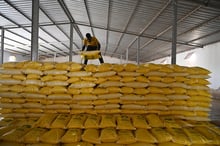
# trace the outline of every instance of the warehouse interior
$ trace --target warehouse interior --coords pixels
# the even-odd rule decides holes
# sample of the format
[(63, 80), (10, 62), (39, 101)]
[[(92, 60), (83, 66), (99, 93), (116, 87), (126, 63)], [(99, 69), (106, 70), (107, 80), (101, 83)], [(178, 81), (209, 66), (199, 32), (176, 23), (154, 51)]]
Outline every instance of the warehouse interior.
[[(127, 58), (132, 61), (137, 61), (137, 52), (137, 48), (139, 48), (139, 53), (138, 60), (141, 62), (147, 62), (171, 55), (173, 15), (173, 9), (171, 0), (151, 0), (147, 1), (143, 0), (122, 0), (124, 1), (112, 0), (107, 1), (99, 0), (96, 1), (92, 0), (53, 0), (55, 1), (39, 0), (39, 59), (53, 57), (55, 52), (57, 57), (62, 56), (68, 56), (70, 48), (70, 38), (72, 34), (73, 54), (75, 54), (82, 48), (82, 40), (87, 32), (97, 37), (100, 41), (103, 55), (119, 58)], [(207, 45), (220, 41), (219, 23), (220, 5), (218, 0), (196, 0), (192, 1), (188, 0), (178, 0), (177, 21), (177, 53), (187, 51), (196, 48), (201, 48)], [(1, 9), (0, 22), (1, 29), (4, 29), (4, 47), (5, 51), (30, 57), (31, 51), (32, 1), (12, 0), (4, 0), (0, 2)], [(70, 34), (71, 27), (74, 33)], [(126, 52), (128, 52), (126, 57)]]
[[(218, 69), (220, 40), (220, 0), (48, 0), (0, 0), (0, 28), (1, 32), (0, 73), (0, 145), (5, 146), (120, 146), (220, 146), (220, 70)], [(99, 63), (98, 59), (90, 60), (88, 65), (83, 65), (82, 46), (82, 41), (85, 37), (86, 33), (90, 33), (100, 41), (101, 50), (105, 63)]]

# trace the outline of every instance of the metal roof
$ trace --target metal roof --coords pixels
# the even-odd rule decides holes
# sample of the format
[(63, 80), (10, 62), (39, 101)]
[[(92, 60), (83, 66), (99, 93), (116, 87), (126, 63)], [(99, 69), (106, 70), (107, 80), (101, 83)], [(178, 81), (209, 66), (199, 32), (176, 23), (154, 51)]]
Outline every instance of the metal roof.
[[(69, 55), (70, 28), (70, 24), (74, 25), (73, 34), (73, 54), (81, 50), (82, 44), (82, 40), (86, 33), (88, 32), (97, 37), (101, 44), (101, 50), (104, 55), (120, 58), (122, 55), (124, 59), (127, 51), (128, 60), (137, 61), (138, 38), (140, 43), (139, 61), (143, 63), (171, 55), (172, 39), (172, 23), (173, 9), (171, 0), (39, 0), (39, 58), (52, 57), (55, 52), (59, 56), (65, 56)], [(177, 9), (177, 53), (200, 47), (220, 41), (220, 0), (178, 0)], [(16, 53), (29, 56), (31, 52), (31, 33), (32, 11), (32, 0), (0, 0), (0, 27), (5, 29), (4, 47), (5, 51)]]

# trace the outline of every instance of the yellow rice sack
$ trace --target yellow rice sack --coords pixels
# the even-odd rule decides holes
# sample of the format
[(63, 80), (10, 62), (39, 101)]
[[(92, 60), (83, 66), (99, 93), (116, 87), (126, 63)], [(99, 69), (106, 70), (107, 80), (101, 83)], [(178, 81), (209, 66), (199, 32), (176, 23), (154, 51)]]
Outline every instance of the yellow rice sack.
[(85, 59), (96, 59), (100, 58), (100, 51), (83, 51), (80, 53), (82, 58)]
[(116, 75), (116, 72), (114, 71), (107, 71), (103, 72), (98, 72), (93, 74), (94, 77), (108, 77)]
[(149, 83), (150, 82), (148, 78), (144, 76), (137, 76), (136, 79), (137, 82), (142, 82)]
[(117, 125), (116, 129), (131, 130), (135, 130), (136, 129), (132, 124), (130, 117), (126, 115), (119, 115), (121, 116), (117, 116)]
[(109, 87), (105, 89), (109, 92), (107, 93), (120, 93), (121, 89), (120, 87)]
[[(67, 91), (68, 94), (79, 95), (81, 90), (76, 88), (68, 88)], [(85, 89), (87, 89), (86, 87)], [(85, 94), (86, 94), (86, 93), (85, 92)]]
[(97, 68), (98, 66), (93, 64), (89, 64), (85, 66), (84, 69), (85, 71), (90, 72), (97, 72)]
[(69, 98), (71, 101), (72, 97), (70, 94), (60, 93), (58, 94), (54, 94), (48, 95), (47, 99), (57, 100), (58, 99), (68, 100)]
[(75, 63), (73, 61), (69, 67), (69, 69), (71, 72), (76, 71), (80, 71), (83, 67), (83, 65), (79, 63)]
[(123, 95), (119, 93), (107, 93), (109, 94), (104, 94), (98, 95), (98, 97), (96, 98), (101, 99), (118, 99)]
[(80, 91), (80, 93), (85, 94), (92, 94), (94, 90), (94, 88), (83, 88), (79, 89)]
[(38, 93), (39, 92), (39, 88), (41, 87), (34, 85), (30, 85), (28, 86), (24, 86), (24, 87), (23, 91), (29, 93)]
[(105, 128), (101, 130), (100, 138), (101, 142), (107, 142), (105, 143), (112, 142), (116, 142), (118, 140), (118, 136), (116, 132), (116, 129), (114, 128)]
[(115, 72), (120, 72), (124, 70), (124, 68), (122, 64), (112, 64), (112, 70), (117, 71)]
[(45, 70), (51, 70), (55, 68), (55, 62), (42, 62), (42, 67), (41, 65), (40, 70), (44, 71)]
[[(66, 75), (69, 77), (80, 77), (91, 76), (92, 74), (92, 72), (86, 71), (74, 71), (72, 72), (68, 72)], [(87, 66), (88, 66), (88, 65), (87, 64)]]
[(97, 144), (94, 146), (123, 146), (125, 145), (113, 143), (100, 143), (102, 144)]
[(18, 75), (22, 74), (22, 71), (19, 69), (0, 69), (0, 74), (4, 74), (13, 75)]
[(207, 127), (200, 126), (196, 126), (194, 129), (200, 133), (207, 138), (208, 141), (209, 139), (210, 143), (210, 144), (214, 144), (219, 145), (220, 143), (220, 135), (219, 135)]
[(127, 144), (127, 146), (157, 146), (154, 144), (141, 142), (135, 142), (137, 143)]
[(135, 94), (140, 95), (145, 95), (149, 93), (149, 90), (145, 88), (135, 88), (134, 91)]
[(0, 137), (1, 140), (6, 141), (17, 142), (21, 142), (21, 140), (22, 136), (28, 132), (31, 128), (31, 125), (23, 125), (23, 126), (15, 128), (16, 129), (13, 129), (7, 133), (6, 133)]
[(23, 65), (23, 68), (27, 68), (36, 69), (40, 68), (42, 65), (42, 63), (41, 62), (31, 61), (25, 61)]
[(96, 100), (97, 98), (97, 96), (96, 95), (88, 94), (78, 94), (80, 95), (75, 95), (73, 96), (73, 100), (79, 101), (82, 100)]
[(101, 119), (101, 117), (97, 115), (88, 115), (88, 116), (84, 124), (84, 126), (86, 129), (91, 128), (99, 128), (99, 124)]
[(81, 128), (79, 129), (84, 128), (84, 123), (87, 117), (86, 115), (80, 114), (75, 114), (77, 115), (72, 115), (72, 116), (69, 122), (66, 127), (69, 129), (70, 128)]
[(21, 143), (12, 142), (4, 141), (0, 141), (0, 145), (3, 146), (27, 146), (25, 144)]
[(96, 84), (94, 82), (88, 81), (77, 81), (79, 82), (75, 82), (70, 85), (69, 88), (87, 88), (94, 87)]
[[(140, 76), (141, 74), (141, 73), (130, 71), (121, 71), (123, 72), (118, 72), (118, 75), (124, 77), (122, 79), (128, 77), (128, 78), (126, 79), (128, 79), (127, 82), (131, 79), (133, 80), (136, 80), (134, 79), (136, 78), (132, 79), (134, 77)], [(130, 77), (131, 77), (130, 79), (129, 77)], [(126, 81), (126, 80), (125, 79), (125, 81)]]
[(125, 88), (126, 87), (139, 88), (144, 88), (148, 86), (148, 83), (142, 82), (126, 82), (128, 83), (124, 83)]
[(72, 143), (79, 142), (81, 140), (82, 130), (80, 129), (68, 129), (64, 135), (61, 139), (61, 142), (64, 143)]
[(162, 117), (162, 121), (163, 121), (165, 127), (168, 128), (181, 128), (181, 126), (175, 119), (168, 117)]
[(40, 141), (44, 143), (54, 144), (58, 144), (60, 141), (60, 140), (65, 133), (65, 130), (61, 129), (50, 129), (50, 130), (46, 132), (40, 137)]
[(31, 130), (22, 137), (22, 141), (25, 143), (38, 143), (39, 141), (40, 136), (44, 134), (46, 131), (47, 133), (47, 129), (43, 128), (32, 128)]
[(172, 141), (175, 143), (185, 145), (191, 145), (191, 141), (190, 140), (186, 134), (184, 134), (184, 131), (180, 128), (168, 128), (167, 130), (172, 136)]
[(50, 128), (51, 123), (54, 121), (57, 116), (56, 114), (46, 114), (44, 115), (38, 119), (39, 120), (35, 123), (35, 127)]
[(133, 131), (127, 130), (119, 130), (118, 133), (118, 139), (116, 143), (121, 144), (129, 144), (137, 142), (136, 141), (136, 140), (132, 132)]
[(67, 73), (67, 71), (65, 70), (59, 70), (56, 69), (52, 70), (47, 70), (43, 72), (45, 76), (46, 75), (66, 75)]
[(5, 78), (0, 80), (0, 84), (5, 85), (11, 85), (22, 84), (22, 81), (20, 80), (10, 78), (8, 79), (9, 78)]
[(121, 79), (121, 77), (117, 75), (112, 75), (114, 76), (109, 76), (108, 79), (110, 81), (120, 81)]
[(93, 144), (88, 142), (77, 142), (75, 143), (67, 143), (69, 144), (65, 143), (61, 145), (63, 146), (93, 146)]
[(146, 117), (146, 118), (148, 122), (151, 127), (163, 127), (164, 125), (162, 121), (158, 115), (154, 114), (148, 114)]
[(101, 118), (102, 116), (101, 120), (100, 125), (99, 124), (100, 128), (107, 128), (112, 127), (116, 127), (116, 120), (114, 116), (115, 115), (102, 115)]
[(191, 140), (192, 144), (207, 144), (209, 142), (205, 136), (204, 136), (194, 129), (190, 127), (186, 127), (188, 128), (183, 128), (183, 129), (185, 133), (189, 138)]
[(100, 144), (101, 143), (100, 138), (100, 133), (98, 129), (85, 129), (83, 134), (82, 135), (82, 139), (83, 141), (95, 144)]
[(98, 72), (102, 72), (111, 71), (112, 67), (112, 64), (108, 63), (104, 63), (100, 64), (98, 67), (97, 65), (97, 70)]
[(123, 86), (123, 83), (119, 81), (106, 81), (102, 83), (100, 83), (98, 87), (104, 88), (111, 87), (119, 87)]
[(142, 115), (134, 115), (130, 118), (132, 118), (132, 121), (135, 128), (139, 128), (148, 129), (150, 128), (149, 124), (147, 123), (145, 117)]
[(55, 69), (60, 70), (69, 70), (71, 63), (72, 62), (60, 62), (62, 63), (59, 62), (55, 64)]
[(134, 89), (135, 88), (129, 87), (121, 87), (121, 93), (128, 94), (129, 94), (133, 93)]
[(92, 94), (96, 95), (103, 94), (107, 94), (108, 92), (109, 91), (105, 88), (94, 88)]
[(125, 71), (135, 72), (138, 68), (138, 66), (134, 64), (130, 63), (125, 64), (123, 66)]
[(184, 145), (171, 142), (167, 142), (163, 143), (159, 143), (158, 146), (184, 146)]
[(4, 62), (2, 65), (3, 68), (15, 68), (17, 63), (18, 62)]
[(66, 126), (71, 118), (71, 115), (67, 114), (59, 114), (56, 118), (52, 123), (50, 127), (53, 128), (62, 128), (62, 129), (66, 128)]
[(21, 83), (24, 85), (29, 85), (27, 86), (32, 85), (40, 86), (41, 87), (45, 85), (45, 83), (40, 80), (32, 79), (29, 79), (25, 80)]
[(155, 137), (158, 141), (158, 143), (168, 142), (172, 140), (172, 137), (165, 129), (161, 128), (152, 128), (151, 131), (153, 135), (154, 137), (155, 135)]
[(139, 142), (154, 143), (157, 143), (157, 139), (146, 129), (137, 129), (135, 132), (135, 137), (138, 143)]
[(132, 76), (124, 76), (126, 77), (122, 77), (120, 81), (123, 82), (132, 82), (136, 80), (136, 78)]
[(26, 80), (26, 76), (24, 75), (12, 75), (13, 80), (14, 79), (23, 81)]

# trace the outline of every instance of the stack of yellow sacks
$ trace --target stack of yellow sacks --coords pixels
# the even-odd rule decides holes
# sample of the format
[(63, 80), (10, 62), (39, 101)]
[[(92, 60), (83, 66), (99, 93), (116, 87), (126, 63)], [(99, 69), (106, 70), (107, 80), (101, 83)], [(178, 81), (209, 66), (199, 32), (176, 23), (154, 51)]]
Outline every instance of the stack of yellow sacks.
[(85, 66), (72, 62), (61, 63), (45, 62), (44, 63), (27, 61), (28, 62), (8, 63), (3, 64), (0, 70), (0, 79), (1, 112), (4, 117), (38, 117), (45, 113), (69, 113), (73, 114), (82, 113), (123, 113), (128, 114), (137, 113), (141, 114), (154, 113), (161, 115), (170, 115), (184, 119), (201, 120), (209, 121), (209, 116), (211, 96), (209, 92), (207, 77), (209, 78), (209, 71), (205, 69), (197, 67), (184, 67), (176, 65), (168, 65), (146, 64), (142, 65), (126, 64), (115, 64), (89, 65)]
[(220, 135), (219, 128), (209, 123), (209, 116), (211, 97), (208, 86), (209, 71), (203, 68), (197, 67), (186, 67), (175, 65), (169, 65), (147, 64), (140, 65), (128, 64), (106, 64), (96, 65), (90, 64), (85, 66), (74, 62), (59, 63), (51, 62), (37, 62), (25, 61), (27, 62), (4, 63), (0, 71), (0, 98), (1, 116), (5, 117), (0, 123), (0, 138), (2, 142), (0, 145), (43, 146), (66, 146), (91, 145), (104, 146), (115, 145), (120, 146), (124, 145), (137, 146), (176, 146), (189, 145), (196, 146), (196, 144), (207, 145), (220, 145), (219, 138)]

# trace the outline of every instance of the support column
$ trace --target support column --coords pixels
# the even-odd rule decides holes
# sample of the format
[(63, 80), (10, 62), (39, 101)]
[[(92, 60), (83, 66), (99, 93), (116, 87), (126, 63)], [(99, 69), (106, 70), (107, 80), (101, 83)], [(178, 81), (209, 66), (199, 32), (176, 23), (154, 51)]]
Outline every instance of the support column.
[(70, 46), (69, 51), (69, 61), (71, 62), (72, 61), (73, 49), (73, 23), (71, 23), (70, 26), (70, 41), (69, 48)]
[(171, 59), (171, 64), (176, 64), (176, 50), (177, 34), (177, 0), (172, 0), (173, 13), (172, 28), (172, 44)]
[(0, 64), (4, 64), (3, 63), (4, 58), (3, 60), (4, 57), (4, 32), (5, 32), (4, 28), (1, 28), (1, 46), (0, 59)]
[(138, 35), (137, 40), (137, 64), (141, 63), (139, 62), (140, 50), (140, 37)]
[(34, 61), (38, 61), (38, 50), (39, 48), (38, 49), (39, 44), (38, 46), (39, 30), (39, 0), (32, 0), (32, 25), (31, 40), (31, 60)]
[(129, 53), (128, 55), (129, 51), (128, 53), (129, 50), (127, 48), (126, 53), (126, 63), (128, 63), (128, 57)]

